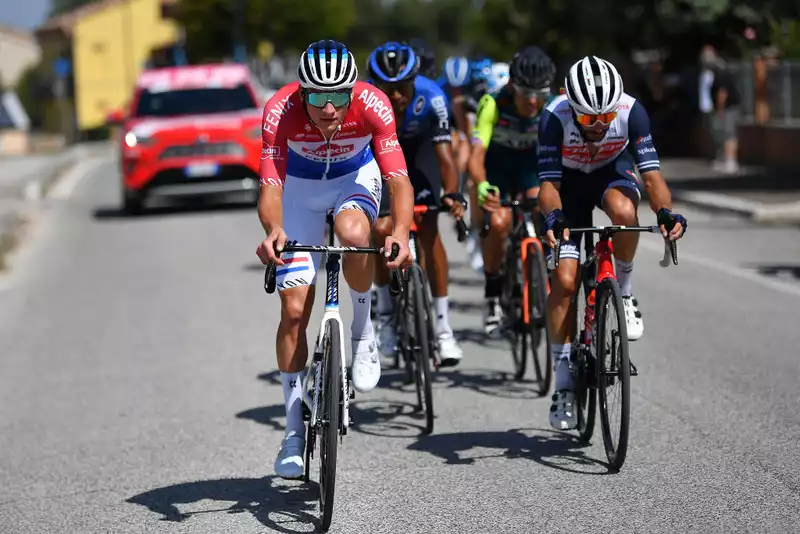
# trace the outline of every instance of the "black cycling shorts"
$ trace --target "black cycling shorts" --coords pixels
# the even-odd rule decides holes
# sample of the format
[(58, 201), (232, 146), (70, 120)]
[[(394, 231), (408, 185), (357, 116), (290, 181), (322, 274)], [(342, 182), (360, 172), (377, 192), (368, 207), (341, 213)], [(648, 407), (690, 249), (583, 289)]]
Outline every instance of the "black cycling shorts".
[[(441, 203), (442, 189), (440, 172), (435, 150), (435, 145), (429, 137), (423, 140), (404, 144), (401, 140), (401, 145), (407, 165), (410, 181), (414, 189), (415, 205), (433, 205), (437, 206)], [(390, 208), (390, 195), (384, 182), (381, 200), (380, 212), (388, 212)]]
[[(602, 203), (608, 189), (617, 188), (624, 192), (637, 206), (641, 198), (641, 193), (634, 170), (634, 163), (628, 152), (623, 152), (610, 163), (589, 173), (563, 167), (560, 191), (563, 212), (569, 227), (589, 227), (593, 225), (593, 212), (596, 207), (602, 209)], [(559, 259), (575, 259), (580, 261), (580, 246), (583, 234), (576, 234), (562, 244)], [(551, 257), (551, 251), (547, 250), (547, 258)]]

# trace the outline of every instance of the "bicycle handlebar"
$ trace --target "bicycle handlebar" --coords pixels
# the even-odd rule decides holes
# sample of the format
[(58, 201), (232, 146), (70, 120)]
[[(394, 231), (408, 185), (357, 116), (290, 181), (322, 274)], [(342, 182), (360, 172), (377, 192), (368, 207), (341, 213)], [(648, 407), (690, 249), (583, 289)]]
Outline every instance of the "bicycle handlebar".
[[(521, 200), (503, 200), (499, 202), (501, 207), (509, 207), (513, 210), (521, 209), (522, 210), (530, 210), (538, 206), (538, 198), (527, 198), (527, 197)], [(484, 211), (484, 216), (483, 225), (480, 232), (480, 237), (485, 238), (490, 229), (491, 212)]]
[[(638, 226), (610, 225), (609, 226), (599, 227), (567, 228), (571, 233), (598, 233), (606, 239), (619, 232), (639, 232), (660, 233), (660, 226)], [(665, 238), (665, 250), (664, 257), (659, 262), (660, 267), (668, 267), (670, 255), (674, 265), (678, 266), (677, 249), (677, 242)], [(554, 267), (557, 268), (559, 264), (561, 246), (562, 238), (556, 239), (556, 245), (553, 253)]]
[[(382, 249), (377, 247), (355, 247), (335, 246), (313, 245), (306, 245), (290, 242), (285, 245), (283, 250), (278, 252), (276, 243), (275, 248), (276, 254), (280, 254), (294, 252), (320, 252), (346, 254), (350, 253), (373, 254), (383, 254)], [(265, 268), (265, 273), (264, 286), (266, 293), (270, 294), (274, 293), (276, 285), (276, 265), (274, 261), (269, 261)], [(397, 258), (399, 251), (399, 246), (395, 243), (392, 248), (388, 261), (392, 261)], [(399, 283), (400, 277), (397, 269), (393, 269)]]
[[(414, 205), (414, 211), (415, 215), (422, 215), (431, 213), (448, 212), (450, 208), (443, 203), (439, 206), (433, 205)], [(469, 231), (467, 226), (463, 219), (457, 219), (456, 222), (457, 238), (459, 242), (465, 241), (469, 234)], [(391, 212), (389, 210), (379, 211), (378, 217), (381, 218), (391, 216)], [(455, 198), (451, 196), (455, 202), (461, 202), (464, 207), (467, 207), (467, 202), (463, 198)]]

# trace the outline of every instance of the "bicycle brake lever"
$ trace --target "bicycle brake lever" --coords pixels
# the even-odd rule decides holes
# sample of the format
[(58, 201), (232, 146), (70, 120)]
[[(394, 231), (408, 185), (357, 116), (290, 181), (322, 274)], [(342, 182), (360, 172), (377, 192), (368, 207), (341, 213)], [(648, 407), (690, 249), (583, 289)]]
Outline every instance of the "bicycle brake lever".
[(274, 262), (270, 261), (267, 265), (265, 271), (264, 288), (266, 293), (270, 294), (274, 293), (276, 286), (276, 266)]
[[(673, 244), (669, 239), (664, 239), (664, 253), (663, 257), (659, 262), (659, 266), (663, 268), (667, 268), (670, 264), (670, 256), (672, 252)], [(676, 256), (673, 256), (673, 260), (677, 266), (677, 260)]]

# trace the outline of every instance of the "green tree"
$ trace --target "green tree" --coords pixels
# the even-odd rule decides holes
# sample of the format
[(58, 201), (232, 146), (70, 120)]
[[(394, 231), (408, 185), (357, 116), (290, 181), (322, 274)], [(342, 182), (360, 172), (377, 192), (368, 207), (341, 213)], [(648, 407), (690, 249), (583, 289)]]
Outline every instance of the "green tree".
[(177, 21), (185, 27), (187, 52), (192, 62), (231, 57), (237, 30), (234, 23), (235, 2), (242, 1), (244, 6), (244, 38), (249, 50), (253, 51), (260, 42), (266, 40), (273, 42), (278, 50), (298, 50), (319, 39), (328, 38), (339, 39), (345, 37), (356, 20), (355, 0), (328, 0), (324, 2), (297, 2), (293, 0), (179, 0), (175, 14)]

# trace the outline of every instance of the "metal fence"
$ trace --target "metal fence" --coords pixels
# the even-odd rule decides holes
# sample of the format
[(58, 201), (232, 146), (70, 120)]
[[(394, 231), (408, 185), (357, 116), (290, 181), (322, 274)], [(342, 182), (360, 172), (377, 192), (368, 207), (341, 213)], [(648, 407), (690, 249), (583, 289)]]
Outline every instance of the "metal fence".
[(779, 122), (788, 123), (800, 121), (800, 61), (773, 61), (765, 64), (765, 76), (763, 82), (759, 82), (758, 70), (760, 66), (752, 62), (740, 62), (728, 64), (726, 68), (738, 83), (741, 100), (742, 113), (746, 119), (768, 122)]

